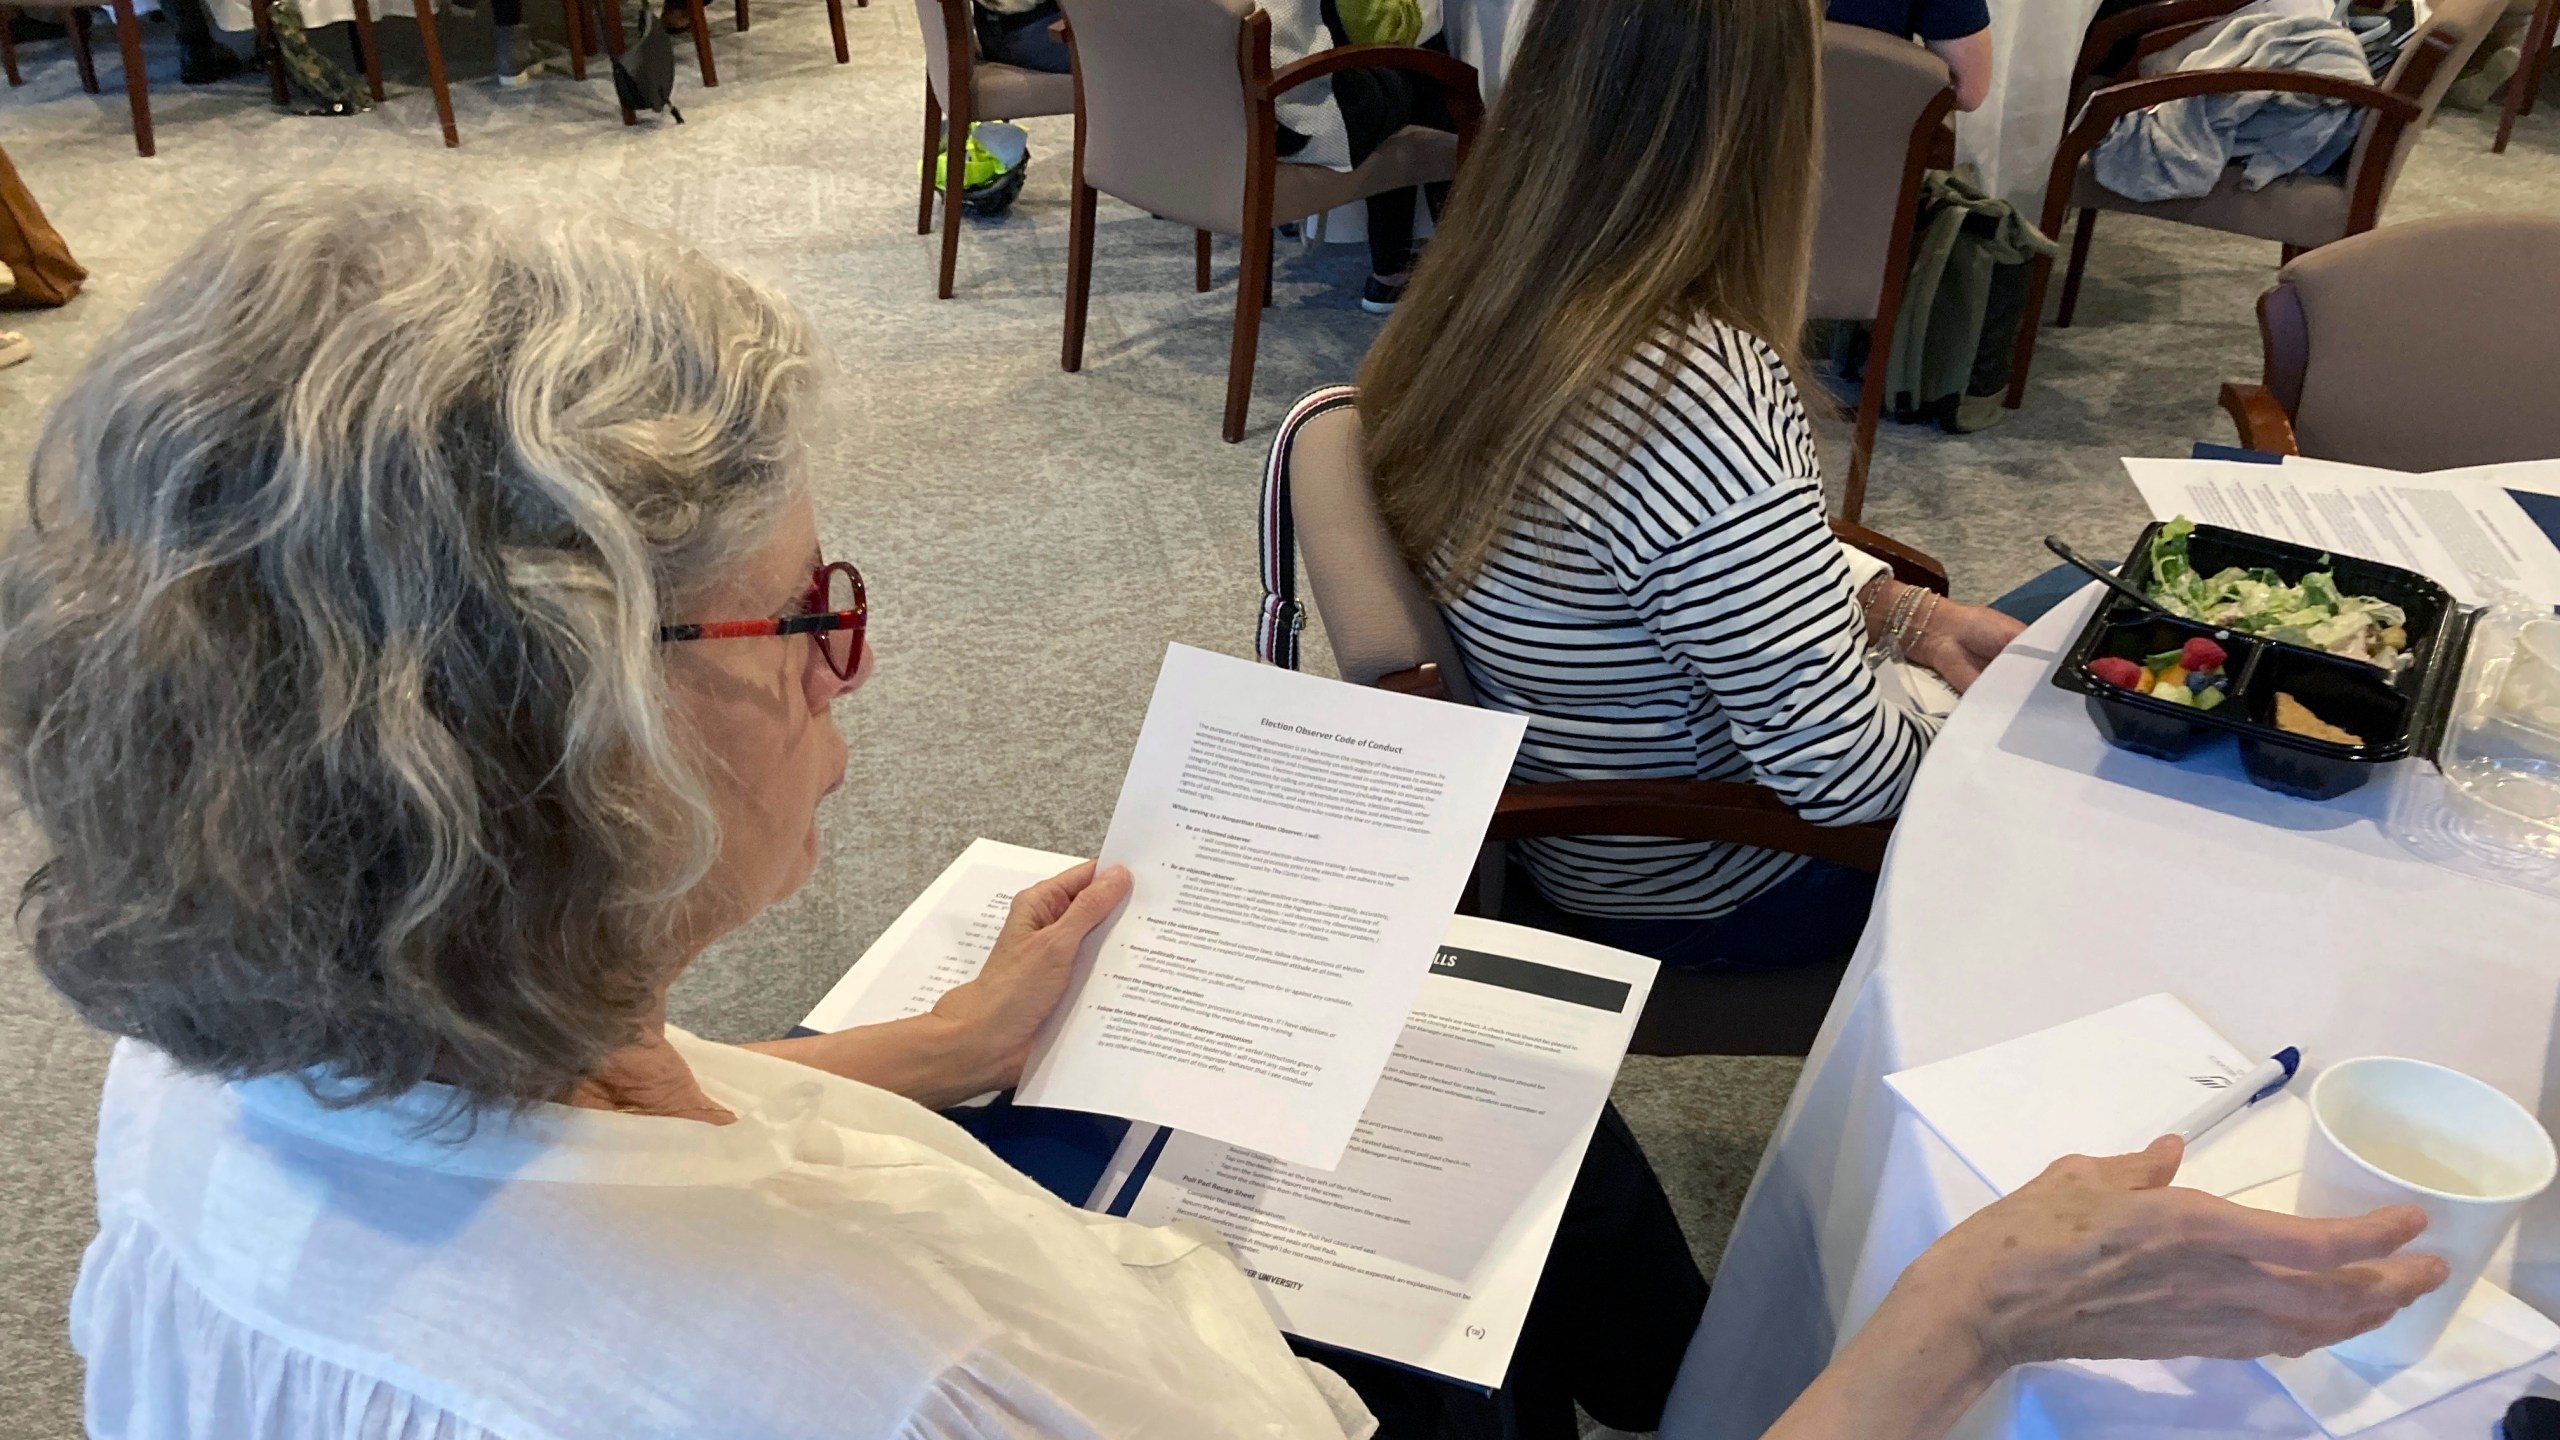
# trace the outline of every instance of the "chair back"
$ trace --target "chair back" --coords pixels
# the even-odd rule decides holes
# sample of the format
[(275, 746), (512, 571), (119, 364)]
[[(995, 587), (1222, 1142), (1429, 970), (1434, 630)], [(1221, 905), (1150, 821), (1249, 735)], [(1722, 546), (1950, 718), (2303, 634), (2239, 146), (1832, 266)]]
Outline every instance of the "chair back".
[[(1317, 391), (1300, 401), (1279, 429), (1266, 477), (1264, 534), (1266, 585), (1286, 606), (1295, 604), (1286, 549), (1293, 539), (1341, 678), (1361, 685), (1425, 663), (1436, 663), (1449, 699), (1474, 704), (1473, 689), (1438, 608), (1409, 568), (1384, 522), (1365, 466), (1362, 426), (1350, 386)], [(1267, 634), (1262, 648), (1267, 657), (1287, 655)], [(1294, 628), (1294, 616), (1281, 616), (1280, 624)]]
[(1822, 54), (1824, 103), (1821, 190), (1812, 251), (1807, 314), (1812, 319), (1875, 320), (1891, 269), (1896, 280), (1909, 252), (1911, 218), (1905, 205), (1916, 204), (1918, 171), (1927, 153), (1928, 132), (1941, 125), (1954, 100), (1948, 66), (1917, 43), (1871, 29), (1826, 21)]
[(1060, 0), (1074, 41), (1083, 100), (1083, 171), (1086, 184), (1166, 219), (1197, 229), (1243, 233), (1249, 115), (1239, 58), (1245, 20), (1255, 7), (1251, 0)]
[[(2380, 82), (2383, 88), (2408, 96), (2419, 104), (2419, 116), (2400, 130), (2395, 143), (2387, 153), (2377, 153), (2378, 113), (2368, 111), (2345, 174), (2351, 195), (2358, 189), (2368, 164), (2383, 166), (2374, 212), (2377, 216), (2409, 155), (2455, 79), (2506, 11), (2510, 0), (2435, 0), (2428, 18), (2409, 36), (2390, 71)], [(2438, 60), (2428, 58), (2437, 51), (2429, 42), (2438, 37), (2451, 43)]]
[(975, 27), (970, 12), (972, 0), (914, 0), (923, 44), (927, 80), (937, 100), (947, 109), (950, 103), (949, 87), (954, 36), (969, 64), (976, 61)]
[(2302, 454), (2381, 468), (2420, 471), (2560, 456), (2560, 326), (2560, 218), (2532, 215), (2451, 217), (2390, 226), (2320, 247), (2287, 265), (2260, 303), (2268, 388), (2291, 415)]

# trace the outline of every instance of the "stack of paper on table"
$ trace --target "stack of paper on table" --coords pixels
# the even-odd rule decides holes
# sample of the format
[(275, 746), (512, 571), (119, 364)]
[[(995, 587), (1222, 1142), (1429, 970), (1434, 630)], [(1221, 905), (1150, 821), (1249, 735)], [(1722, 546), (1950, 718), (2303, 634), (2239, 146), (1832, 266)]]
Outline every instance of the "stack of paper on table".
[[(1970, 1054), (1889, 1075), (1885, 1080), (1906, 1105), (1998, 1193), (2011, 1193), (2065, 1154), (2112, 1155), (2140, 1150), (2264, 1059), (2230, 1043), (2176, 997), (2161, 993)], [(2310, 1134), (2308, 1108), (2290, 1090), (2250, 1108), (2191, 1147), (2175, 1183), (2227, 1197), (2299, 1170)]]
[[(1204, 1136), (1137, 1124), (1087, 1205), (1150, 1223), (1201, 1221), (1220, 1233), (1290, 1333), (1491, 1388), (1503, 1378), (1573, 1182), (1656, 972), (1655, 961), (1524, 928), (1457, 916), (1433, 958), (1340, 1164), (1327, 1168), (1292, 1163)], [(829, 1030), (916, 1014), (981, 968), (1015, 891), (1076, 864), (1077, 858), (978, 839), (879, 938), (807, 1017), (808, 1028)]]
[(2237, 461), (2128, 458), (2122, 463), (2157, 519), (2180, 517), (2402, 567), (2430, 576), (2466, 605), (2483, 604), (2505, 591), (2545, 604), (2560, 605), (2560, 462), (2524, 462), (2414, 475), (2289, 456), (2281, 466)]
[[(2140, 1150), (2262, 1058), (2228, 1041), (2175, 996), (2158, 994), (1971, 1053), (1889, 1075), (1885, 1082), (1909, 1109), (1996, 1192), (2008, 1195), (2065, 1154), (2111, 1155)], [(2492, 1376), (2528, 1364), (2560, 1345), (2560, 1327), (2485, 1280), (2468, 1297), (2452, 1328), (2424, 1361), (2396, 1371), (2369, 1371), (2324, 1352), (2259, 1361), (2330, 1435), (2347, 1436)], [(2291, 1213), (2312, 1120), (2296, 1086), (2241, 1113), (2192, 1145), (2173, 1184), (2215, 1193), (2254, 1207)]]

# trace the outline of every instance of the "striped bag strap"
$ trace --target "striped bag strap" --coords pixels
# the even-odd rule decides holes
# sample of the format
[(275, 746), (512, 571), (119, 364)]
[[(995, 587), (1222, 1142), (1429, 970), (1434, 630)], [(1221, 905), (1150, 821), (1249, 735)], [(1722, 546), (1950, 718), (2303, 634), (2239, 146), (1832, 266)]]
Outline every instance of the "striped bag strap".
[(1320, 388), (1299, 399), (1281, 422), (1266, 463), (1260, 515), (1261, 580), (1265, 592), (1258, 623), (1255, 651), (1262, 661), (1295, 671), (1299, 666), (1299, 635), (1304, 623), (1304, 603), (1297, 597), (1296, 552), (1289, 485), (1292, 450), (1301, 427), (1314, 418), (1356, 402), (1357, 386), (1345, 384)]

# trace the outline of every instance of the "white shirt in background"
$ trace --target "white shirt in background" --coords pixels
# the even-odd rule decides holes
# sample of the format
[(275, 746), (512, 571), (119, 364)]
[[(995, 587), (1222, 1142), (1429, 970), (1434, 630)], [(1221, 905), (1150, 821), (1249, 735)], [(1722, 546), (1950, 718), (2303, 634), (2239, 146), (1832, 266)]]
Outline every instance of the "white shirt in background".
[(740, 1117), (731, 1126), (541, 1105), (516, 1120), (485, 1118), (466, 1140), (417, 1137), (447, 1096), (432, 1085), (392, 1103), (328, 1110), (288, 1077), (229, 1085), (178, 1070), (156, 1049), (119, 1042), (104, 1092), (97, 1159), (100, 1233), (88, 1249), (72, 1304), (72, 1341), (88, 1363), (87, 1424), (100, 1440), (639, 1440), (649, 1436), (935, 1440), (1032, 1436), (1100, 1440), (1363, 1439), (1375, 1425), (1340, 1379), (1291, 1355), (1250, 1285), (1208, 1231), (1152, 1228), (1077, 1210), (1042, 1190), (945, 1119), (890, 1093), (670, 1029), (708, 1095)]

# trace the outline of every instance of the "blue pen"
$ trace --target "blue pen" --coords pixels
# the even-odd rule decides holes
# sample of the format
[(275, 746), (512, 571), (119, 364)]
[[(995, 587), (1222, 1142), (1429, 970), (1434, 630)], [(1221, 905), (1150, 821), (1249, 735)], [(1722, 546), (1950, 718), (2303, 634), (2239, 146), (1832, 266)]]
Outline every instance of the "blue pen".
[(2170, 1129), (2190, 1146), (2212, 1129), (2250, 1106), (2281, 1092), (2298, 1071), (2301, 1057), (2298, 1048), (2288, 1046), (2223, 1088)]

